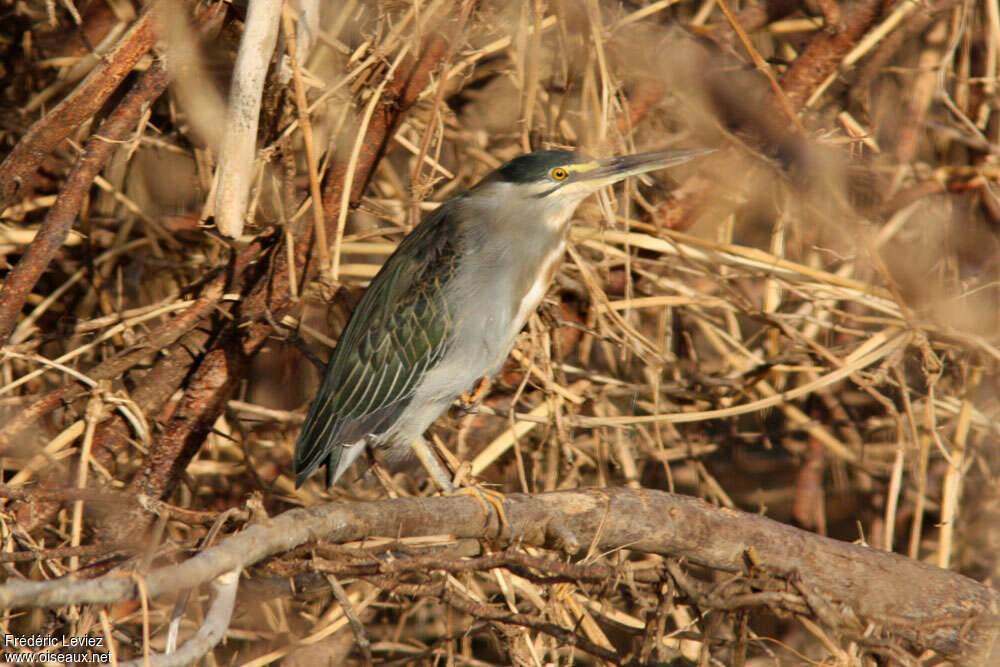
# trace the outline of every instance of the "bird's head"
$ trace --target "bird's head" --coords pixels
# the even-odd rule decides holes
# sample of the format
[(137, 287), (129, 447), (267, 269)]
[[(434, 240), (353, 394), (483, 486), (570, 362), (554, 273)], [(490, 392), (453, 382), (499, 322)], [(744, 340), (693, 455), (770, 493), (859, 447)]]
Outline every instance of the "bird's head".
[(541, 207), (553, 211), (569, 209), (567, 215), (588, 195), (628, 177), (679, 164), (714, 151), (702, 150), (661, 151), (600, 159), (596, 159), (579, 152), (563, 150), (540, 150), (514, 158), (500, 167), (482, 182), (479, 188), (503, 190), (504, 197), (521, 201), (532, 208)]

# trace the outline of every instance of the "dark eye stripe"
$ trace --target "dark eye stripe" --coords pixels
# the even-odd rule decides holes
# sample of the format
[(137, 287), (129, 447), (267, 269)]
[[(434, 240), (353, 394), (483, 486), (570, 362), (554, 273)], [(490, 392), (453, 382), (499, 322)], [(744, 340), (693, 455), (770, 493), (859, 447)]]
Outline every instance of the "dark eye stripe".
[(534, 195), (534, 197), (539, 198), (543, 198), (547, 196), (560, 188), (565, 184), (565, 180), (554, 185), (550, 188), (538, 194)]

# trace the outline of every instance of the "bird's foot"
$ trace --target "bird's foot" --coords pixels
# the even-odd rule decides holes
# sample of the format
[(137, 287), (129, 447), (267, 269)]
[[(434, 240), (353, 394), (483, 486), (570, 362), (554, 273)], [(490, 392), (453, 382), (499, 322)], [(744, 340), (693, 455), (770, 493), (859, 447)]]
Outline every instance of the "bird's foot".
[[(440, 453), (451, 459), (452, 467), (458, 470), (453, 479), (431, 451), (431, 445), (421, 437), (412, 442), (411, 448), (421, 462), (442, 495), (471, 495), (482, 508), (488, 519), (490, 514), (490, 507), (496, 510), (502, 531), (510, 527), (504, 508), (505, 498), (502, 493), (485, 488), (475, 482), (468, 481), (469, 463), (459, 464), (443, 446)], [(477, 385), (477, 388), (485, 383), (481, 380)]]
[(506, 498), (501, 492), (486, 488), (478, 483), (469, 483), (468, 485), (457, 488), (447, 494), (455, 496), (460, 495), (467, 495), (472, 497), (481, 507), (485, 515), (489, 516), (491, 507), (495, 510), (500, 523), (501, 531), (509, 531), (510, 526), (505, 509)]
[(470, 392), (463, 392), (460, 397), (459, 402), (460, 409), (467, 413), (473, 413), (478, 412), (478, 405), (486, 395), (489, 384), (489, 380), (488, 376), (483, 376), (478, 380), (476, 384)]

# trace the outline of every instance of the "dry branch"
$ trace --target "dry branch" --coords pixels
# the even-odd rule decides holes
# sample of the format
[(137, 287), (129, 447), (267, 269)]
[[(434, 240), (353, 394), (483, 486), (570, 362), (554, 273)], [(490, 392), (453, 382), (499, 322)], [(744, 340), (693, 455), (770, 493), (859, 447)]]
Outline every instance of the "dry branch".
[(240, 574), (237, 570), (220, 574), (211, 584), (215, 592), (215, 597), (196, 635), (172, 653), (155, 655), (120, 663), (124, 667), (144, 667), (148, 665), (155, 667), (181, 667), (195, 663), (215, 647), (225, 636), (231, 621), (235, 604)]
[[(79, 160), (30, 246), (13, 270), (8, 273), (0, 291), (0, 344), (5, 343), (16, 325), (25, 301), (38, 280), (62, 245), (78, 215), (82, 203), (91, 188), (93, 181), (122, 142), (134, 129), (142, 112), (164, 92), (168, 82), (167, 74), (160, 63), (154, 63), (140, 78), (118, 106), (101, 124), (96, 132), (87, 143)], [(0, 183), (5, 178), (0, 173)]]
[(244, 32), (234, 67), (224, 132), (217, 170), (217, 186), (215, 208), (216, 226), (224, 236), (237, 237), (242, 234), (254, 167), (261, 100), (265, 79), (277, 39), (282, 4), (281, 0), (260, 0), (249, 4)]
[[(999, 593), (961, 575), (894, 554), (809, 533), (757, 515), (715, 507), (695, 498), (655, 491), (617, 488), (508, 495), (505, 507), (511, 530), (502, 534), (495, 514), (484, 515), (482, 506), (469, 497), (413, 498), (315, 506), (291, 511), (251, 527), (183, 563), (154, 570), (144, 576), (146, 591), (154, 597), (196, 587), (232, 570), (241, 570), (266, 558), (314, 541), (344, 543), (385, 535), (397, 538), (448, 534), (456, 538), (488, 538), (505, 544), (534, 545), (579, 556), (623, 549), (680, 558), (723, 572), (741, 572), (755, 568), (785, 579), (799, 580), (831, 609), (840, 609), (848, 628), (852, 618), (875, 624), (878, 635), (901, 637), (912, 644), (951, 656), (979, 656), (997, 637)], [(118, 575), (85, 581), (10, 582), (0, 588), (0, 608), (91, 603), (108, 603), (134, 598), (138, 593), (136, 581)]]
[(42, 119), (34, 124), (0, 165), (0, 211), (12, 203), (45, 158), (78, 126), (96, 113), (121, 82), (132, 70), (140, 58), (149, 51), (157, 37), (157, 22), (164, 3), (157, 1), (149, 5), (113, 50), (100, 60), (100, 64), (65, 98)]
[(843, 58), (865, 33), (895, 0), (858, 0), (845, 5), (841, 13), (841, 20), (838, 25), (830, 26), (832, 31), (819, 33), (793, 63), (781, 79), (781, 86), (794, 105), (801, 106), (827, 77), (836, 71)]

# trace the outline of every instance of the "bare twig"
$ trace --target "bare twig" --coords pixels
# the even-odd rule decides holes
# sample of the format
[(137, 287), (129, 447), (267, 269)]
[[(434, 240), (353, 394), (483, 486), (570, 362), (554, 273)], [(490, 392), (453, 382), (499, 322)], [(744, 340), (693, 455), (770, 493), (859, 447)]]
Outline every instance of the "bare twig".
[(139, 659), (118, 663), (126, 667), (142, 667), (147, 664), (156, 667), (169, 667), (189, 665), (196, 662), (214, 648), (224, 637), (229, 627), (234, 609), (240, 573), (237, 569), (223, 573), (214, 579), (212, 585), (215, 592), (215, 597), (203, 622), (194, 636), (181, 646), (174, 653), (149, 655)]
[(280, 21), (282, 0), (256, 0), (249, 4), (245, 28), (235, 64), (229, 97), (225, 131), (219, 157), (215, 206), (216, 225), (224, 236), (237, 237), (242, 233), (255, 161), (258, 122), (264, 82), (275, 47)]

